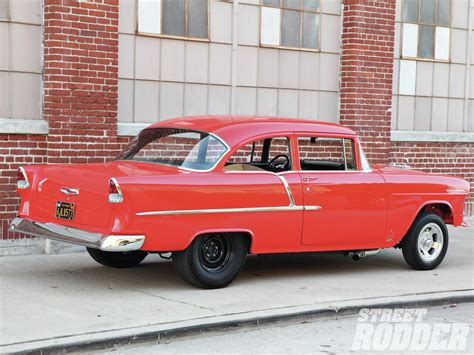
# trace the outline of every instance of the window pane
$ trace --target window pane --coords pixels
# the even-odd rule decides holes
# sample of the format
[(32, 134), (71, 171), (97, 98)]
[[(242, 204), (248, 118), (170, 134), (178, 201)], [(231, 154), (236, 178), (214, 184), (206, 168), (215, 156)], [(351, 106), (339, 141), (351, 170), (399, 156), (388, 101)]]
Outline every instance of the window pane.
[(418, 57), (423, 58), (430, 58), (430, 59), (434, 58), (434, 31), (435, 27), (431, 26), (419, 25), (419, 42)]
[(434, 0), (421, 0), (420, 5), (420, 22), (426, 24), (434, 24), (435, 18), (435, 7), (436, 1)]
[[(273, 171), (279, 171), (288, 170), (291, 165), (291, 158), (289, 142), (288, 138), (284, 137), (275, 137), (277, 138), (272, 138), (268, 153), (268, 162), (274, 160), (271, 168), (270, 165), (268, 168)], [(284, 155), (290, 159), (287, 159), (280, 155)], [(277, 156), (281, 156), (279, 158), (275, 159)]]
[(280, 5), (280, 0), (263, 0), (263, 5), (268, 6), (272, 6), (279, 7)]
[(305, 10), (309, 10), (316, 11), (319, 9), (320, 1), (318, 0), (303, 0), (303, 9)]
[(418, 0), (405, 0), (404, 3), (403, 15), (403, 19), (404, 21), (413, 22), (418, 22)]
[(437, 25), (449, 26), (450, 20), (449, 22), (450, 16), (450, 14), (451, 0), (438, 0), (437, 16), (436, 21)]
[(164, 0), (163, 3), (163, 14), (162, 18), (163, 22), (163, 33), (173, 35), (181, 36), (185, 36), (185, 0)]
[(335, 138), (305, 137), (300, 137), (298, 140), (298, 147), (301, 169), (304, 170), (322, 171), (333, 170), (345, 170), (343, 139)]
[(405, 23), (403, 26), (403, 40), (402, 57), (416, 57), (418, 50), (417, 51), (418, 45), (418, 25), (409, 23)]
[(356, 164), (354, 150), (354, 141), (351, 139), (344, 139), (344, 147), (346, 160), (347, 170), (356, 170)]
[(318, 26), (319, 18), (317, 14), (308, 12), (303, 12), (303, 24), (302, 43), (302, 47), (307, 48), (316, 49), (318, 46)]
[(280, 45), (280, 14), (281, 10), (274, 8), (262, 7), (261, 24), (261, 40), (262, 44), (273, 45)]
[(264, 141), (263, 140), (259, 141), (256, 141), (239, 148), (229, 159), (226, 164), (226, 166), (230, 164), (246, 164), (258, 162), (262, 162), (262, 154)]
[(294, 9), (300, 9), (301, 4), (301, 0), (283, 0), (282, 3), (282, 7)]
[[(134, 138), (117, 159), (122, 160), (130, 160), (189, 168), (199, 170), (205, 170), (213, 167), (227, 149), (223, 143), (215, 137), (203, 132), (198, 132), (182, 129), (152, 128), (141, 131), (138, 136)], [(174, 149), (178, 145), (180, 149)]]
[(139, 0), (138, 5), (138, 30), (139, 32), (159, 34), (161, 33), (161, 8), (160, 3), (156, 1), (144, 0)]
[(281, 38), (281, 45), (291, 47), (300, 47), (300, 31), (301, 13), (297, 11), (283, 10), (282, 13)]
[(208, 36), (208, 0), (188, 0), (188, 37), (207, 38)]
[(450, 35), (450, 30), (449, 28), (441, 27), (437, 27), (436, 30), (436, 39), (435, 58), (441, 60), (449, 60)]

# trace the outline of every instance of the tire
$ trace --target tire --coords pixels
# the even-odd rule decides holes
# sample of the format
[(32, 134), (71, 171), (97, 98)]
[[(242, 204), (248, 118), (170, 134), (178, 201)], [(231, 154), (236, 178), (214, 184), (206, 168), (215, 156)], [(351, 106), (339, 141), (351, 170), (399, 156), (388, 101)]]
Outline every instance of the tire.
[(213, 289), (226, 287), (234, 280), (244, 267), (247, 255), (248, 247), (247, 240), (242, 236), (226, 234), (209, 234), (203, 235), (195, 239), (188, 248), (183, 251), (173, 252), (173, 262), (177, 271), (183, 280), (192, 285), (200, 288), (209, 289)]
[(448, 231), (444, 221), (437, 215), (432, 213), (422, 212), (416, 219), (402, 242), (402, 250), (405, 261), (414, 269), (419, 270), (431, 270), (437, 267), (443, 260), (447, 252), (449, 241)]
[(143, 251), (117, 252), (108, 252), (97, 249), (91, 248), (86, 248), (90, 256), (97, 262), (105, 266), (117, 268), (128, 268), (136, 266), (144, 260), (148, 253)]

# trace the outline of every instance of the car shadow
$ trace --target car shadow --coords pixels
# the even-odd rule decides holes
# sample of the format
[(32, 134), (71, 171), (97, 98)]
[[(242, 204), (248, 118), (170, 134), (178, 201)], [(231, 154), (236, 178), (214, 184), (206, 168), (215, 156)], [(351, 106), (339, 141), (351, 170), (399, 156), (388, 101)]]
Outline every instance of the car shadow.
[[(394, 251), (382, 251), (377, 255), (364, 258), (356, 262), (349, 258), (337, 253), (300, 253), (253, 255), (248, 257), (246, 264), (241, 274), (236, 280), (240, 285), (272, 279), (303, 278), (308, 276), (315, 277), (321, 276), (342, 277), (356, 273), (359, 277), (363, 274), (384, 270), (404, 270), (408, 269), (400, 252)], [(172, 261), (161, 259), (157, 254), (150, 254), (143, 263), (136, 267), (128, 269), (117, 269), (100, 266), (91, 260), (91, 264), (86, 266), (82, 262), (80, 267), (69, 268), (53, 272), (56, 282), (63, 277), (71, 279), (73, 273), (77, 275), (76, 286), (85, 281), (88, 288), (102, 285), (108, 288), (152, 289), (189, 290), (189, 286), (181, 280), (174, 268)]]

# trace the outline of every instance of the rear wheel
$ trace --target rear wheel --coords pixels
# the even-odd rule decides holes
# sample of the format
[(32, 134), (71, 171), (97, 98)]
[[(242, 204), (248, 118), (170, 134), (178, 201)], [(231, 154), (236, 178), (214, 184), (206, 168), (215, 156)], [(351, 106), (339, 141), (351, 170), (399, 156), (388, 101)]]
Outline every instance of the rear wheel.
[(419, 215), (410, 229), (403, 241), (402, 246), (403, 255), (407, 263), (413, 268), (419, 270), (430, 270), (436, 268), (443, 260), (446, 254), (448, 246), (448, 231), (444, 222), (438, 215), (426, 212)]
[(243, 268), (245, 264), (248, 248), (246, 239), (242, 236), (226, 234), (222, 234), (209, 234), (203, 235), (195, 239), (189, 247), (183, 251), (173, 253), (173, 261), (178, 272), (185, 281), (194, 286), (207, 289), (227, 287), (237, 276)]
[(148, 253), (143, 251), (117, 252), (108, 252), (97, 249), (91, 248), (87, 248), (89, 255), (97, 262), (105, 266), (117, 268), (128, 268), (133, 267), (137, 265), (144, 260)]

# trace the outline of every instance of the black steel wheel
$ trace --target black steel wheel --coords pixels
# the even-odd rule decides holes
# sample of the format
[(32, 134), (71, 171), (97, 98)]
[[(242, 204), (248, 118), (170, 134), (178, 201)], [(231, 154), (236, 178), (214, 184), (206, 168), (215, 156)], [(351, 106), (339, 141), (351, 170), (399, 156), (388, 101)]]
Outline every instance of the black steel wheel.
[(220, 233), (218, 234), (209, 234), (203, 235), (195, 239), (189, 247), (183, 251), (173, 253), (173, 261), (178, 272), (183, 279), (190, 284), (197, 287), (208, 289), (225, 287), (233, 281), (244, 267), (248, 249), (247, 240), (240, 235)]
[(91, 248), (87, 248), (89, 255), (97, 262), (105, 266), (117, 268), (128, 268), (133, 267), (139, 264), (144, 260), (148, 253), (143, 251), (117, 252), (108, 252), (97, 249)]

